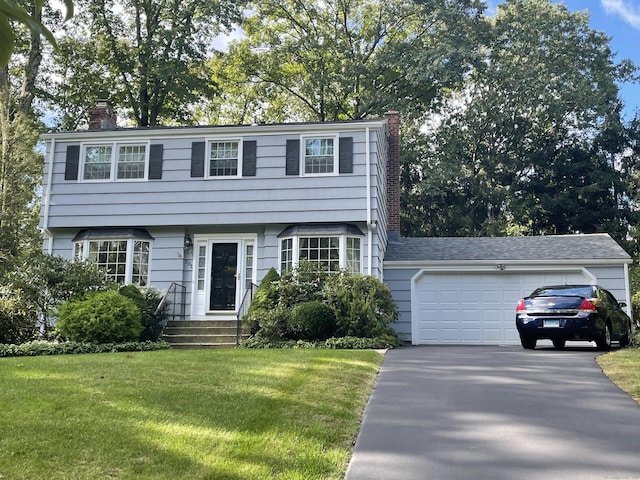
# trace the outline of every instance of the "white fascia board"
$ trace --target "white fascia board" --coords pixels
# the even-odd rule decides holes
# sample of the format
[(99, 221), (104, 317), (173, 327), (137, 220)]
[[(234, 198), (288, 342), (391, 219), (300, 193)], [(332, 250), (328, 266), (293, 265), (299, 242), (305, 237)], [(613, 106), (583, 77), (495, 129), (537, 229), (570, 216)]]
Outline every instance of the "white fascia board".
[(457, 269), (461, 271), (482, 268), (490, 266), (495, 268), (498, 265), (503, 265), (506, 269), (510, 267), (538, 267), (542, 269), (550, 267), (576, 266), (574, 267), (591, 266), (621, 266), (632, 263), (632, 259), (625, 259), (618, 258), (614, 259), (578, 259), (556, 260), (519, 260), (507, 259), (448, 261), (384, 261), (384, 269), (402, 269), (445, 268)]
[(143, 138), (154, 138), (207, 137), (225, 135), (260, 136), (264, 135), (285, 134), (328, 133), (338, 132), (361, 131), (367, 128), (382, 128), (387, 122), (386, 118), (369, 121), (300, 123), (227, 126), (176, 127), (140, 128), (125, 128), (110, 130), (94, 130), (48, 133), (40, 136), (45, 141), (55, 139), (59, 141), (79, 141), (98, 138), (104, 139)]

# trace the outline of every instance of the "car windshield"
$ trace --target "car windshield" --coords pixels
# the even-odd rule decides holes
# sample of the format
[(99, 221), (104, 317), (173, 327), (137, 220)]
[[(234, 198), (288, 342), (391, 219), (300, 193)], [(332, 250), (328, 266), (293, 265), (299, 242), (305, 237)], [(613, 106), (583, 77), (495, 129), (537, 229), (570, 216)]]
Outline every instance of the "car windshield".
[(545, 287), (535, 290), (530, 297), (564, 296), (574, 296), (586, 298), (590, 298), (593, 297), (594, 293), (593, 287), (589, 286), (564, 287)]

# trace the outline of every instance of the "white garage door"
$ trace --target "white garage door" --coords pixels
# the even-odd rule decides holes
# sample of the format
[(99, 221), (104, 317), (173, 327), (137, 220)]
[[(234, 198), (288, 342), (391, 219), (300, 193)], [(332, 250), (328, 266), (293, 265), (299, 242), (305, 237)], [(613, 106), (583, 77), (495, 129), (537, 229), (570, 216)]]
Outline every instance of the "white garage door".
[(412, 305), (412, 336), (414, 344), (487, 344), (491, 345), (518, 344), (519, 339), (515, 325), (515, 308), (519, 299), (531, 293), (535, 288), (545, 285), (572, 283), (591, 283), (592, 280), (580, 271), (571, 272), (481, 272), (475, 273), (431, 272), (425, 273), (416, 280)]

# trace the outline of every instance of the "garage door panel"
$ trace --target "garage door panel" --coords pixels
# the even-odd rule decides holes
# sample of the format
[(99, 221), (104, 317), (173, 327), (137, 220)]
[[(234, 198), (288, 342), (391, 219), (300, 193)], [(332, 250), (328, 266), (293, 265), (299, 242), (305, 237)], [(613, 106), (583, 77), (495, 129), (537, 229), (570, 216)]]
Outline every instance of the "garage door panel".
[(518, 344), (519, 340), (515, 324), (515, 306), (518, 300), (538, 287), (546, 284), (583, 283), (590, 281), (578, 271), (566, 272), (501, 272), (436, 272), (423, 275), (417, 282), (414, 291), (418, 298), (414, 302), (417, 312), (413, 320), (416, 324), (414, 331), (420, 337), (413, 343), (434, 344)]

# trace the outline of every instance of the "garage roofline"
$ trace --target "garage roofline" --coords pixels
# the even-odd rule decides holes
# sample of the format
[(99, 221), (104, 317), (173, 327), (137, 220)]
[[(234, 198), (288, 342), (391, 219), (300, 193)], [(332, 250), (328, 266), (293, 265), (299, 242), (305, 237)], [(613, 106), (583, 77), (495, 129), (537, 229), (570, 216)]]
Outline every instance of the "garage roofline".
[(617, 258), (613, 259), (598, 259), (532, 260), (504, 259), (462, 260), (455, 260), (401, 261), (384, 261), (384, 267), (390, 269), (418, 269), (440, 267), (446, 267), (453, 268), (458, 267), (462, 270), (468, 270), (474, 267), (483, 267), (492, 266), (499, 270), (498, 265), (502, 265), (506, 269), (510, 267), (535, 267), (544, 268), (565, 265), (580, 267), (585, 266), (628, 265), (633, 263), (632, 259), (626, 259)]

